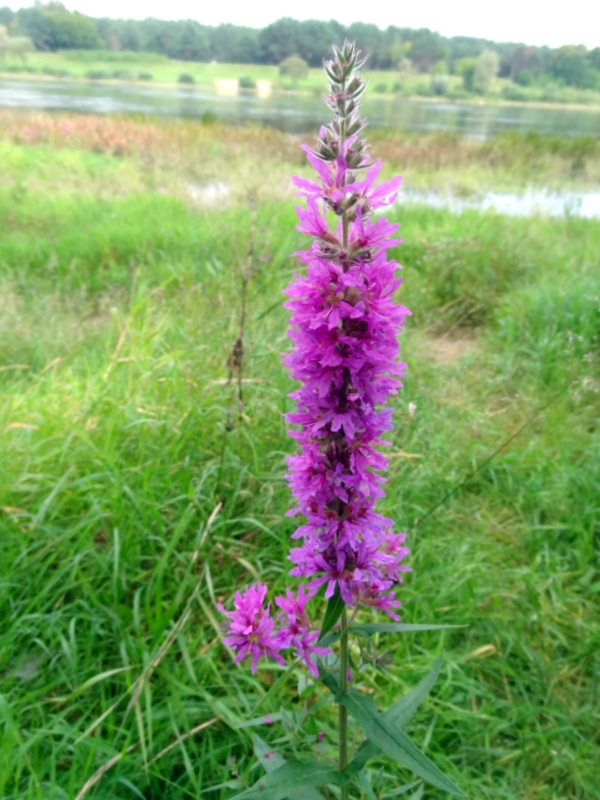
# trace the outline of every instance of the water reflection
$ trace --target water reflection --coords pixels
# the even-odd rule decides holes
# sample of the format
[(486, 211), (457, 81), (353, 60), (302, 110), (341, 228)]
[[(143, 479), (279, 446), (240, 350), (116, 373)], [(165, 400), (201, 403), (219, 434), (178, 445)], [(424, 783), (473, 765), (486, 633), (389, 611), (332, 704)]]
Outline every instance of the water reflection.
[[(133, 112), (181, 118), (198, 118), (210, 111), (228, 123), (258, 122), (295, 134), (316, 131), (323, 122), (324, 109), (321, 94), (276, 93), (265, 97), (253, 92), (240, 92), (236, 95), (224, 95), (205, 87), (178, 88), (137, 84), (111, 84), (57, 81), (0, 80), (0, 105), (33, 109), (59, 109), (101, 114)], [(365, 97), (362, 106), (371, 127), (389, 127), (411, 130), (453, 130), (474, 138), (484, 139), (506, 129), (574, 135), (598, 135), (600, 131), (600, 111), (567, 108), (485, 105), (428, 101), (415, 101), (391, 96), (387, 97)]]
[(529, 217), (536, 216), (558, 218), (575, 217), (600, 220), (600, 192), (577, 192), (559, 193), (546, 190), (535, 190), (519, 194), (509, 193), (489, 192), (480, 198), (460, 198), (450, 194), (440, 194), (433, 192), (400, 192), (397, 203), (402, 204), (415, 204), (448, 209), (456, 213), (470, 209), (484, 211), (492, 210), (507, 216)]

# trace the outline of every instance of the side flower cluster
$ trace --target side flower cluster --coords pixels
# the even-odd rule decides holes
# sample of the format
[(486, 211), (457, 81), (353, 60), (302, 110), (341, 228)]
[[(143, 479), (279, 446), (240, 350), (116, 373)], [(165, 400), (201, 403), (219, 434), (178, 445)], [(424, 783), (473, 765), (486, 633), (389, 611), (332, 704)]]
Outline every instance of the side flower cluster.
[(317, 182), (295, 177), (293, 181), (306, 201), (306, 208), (298, 208), (299, 230), (315, 238), (308, 249), (296, 254), (306, 266), (305, 275), (296, 275), (286, 291), (291, 317), (289, 334), (295, 348), (283, 361), (301, 387), (290, 396), (297, 401), (297, 410), (286, 418), (298, 428), (289, 433), (299, 443), (301, 452), (288, 458), (288, 483), (299, 505), (287, 514), (303, 514), (307, 520), (292, 536), (302, 542), (290, 551), (291, 575), (305, 580), (296, 597), (290, 592), (274, 601), (281, 611), (274, 622), (265, 601), (266, 588), (260, 584), (236, 594), (234, 612), (221, 611), (231, 617), (226, 643), (237, 651), (236, 662), (250, 654), (254, 670), (261, 654), (281, 661), (280, 650), (292, 646), (316, 675), (313, 657), (326, 651), (317, 646), (306, 613), (306, 602), (325, 584), (325, 599), (339, 592), (346, 605), (356, 608), (364, 605), (379, 608), (399, 620), (394, 589), (409, 568), (402, 563), (409, 551), (404, 545), (405, 534), (393, 532), (393, 521), (374, 511), (375, 501), (384, 495), (382, 487), (387, 459), (377, 448), (388, 443), (381, 437), (392, 428), (391, 409), (383, 407), (390, 395), (397, 393), (406, 365), (398, 362), (397, 335), (410, 312), (392, 300), (401, 280), (396, 276), (397, 264), (386, 257), (386, 250), (402, 241), (395, 237), (398, 227), (372, 213), (396, 200), (401, 177), (375, 186), (382, 164), (370, 164), (361, 134), (364, 126), (358, 111), (358, 99), (366, 87), (357, 70), (363, 65), (353, 44), (346, 43), (325, 66), (331, 84), (327, 103), (335, 114), (331, 124), (321, 129), (315, 149), (304, 148), (317, 174)]
[(318, 632), (312, 631), (306, 610), (306, 604), (313, 595), (301, 586), (296, 597), (288, 588), (285, 596), (275, 597), (276, 604), (281, 610), (275, 620), (271, 617), (270, 604), (265, 604), (267, 587), (260, 583), (248, 587), (244, 592), (236, 591), (233, 611), (227, 611), (220, 603), (216, 605), (220, 612), (230, 617), (229, 630), (223, 642), (236, 651), (235, 664), (249, 656), (252, 660), (251, 671), (255, 674), (259, 659), (265, 655), (283, 665), (285, 663), (280, 652), (294, 647), (297, 657), (302, 659), (315, 677), (319, 676), (314, 656), (327, 654), (329, 650), (316, 645), (315, 641), (318, 637)]

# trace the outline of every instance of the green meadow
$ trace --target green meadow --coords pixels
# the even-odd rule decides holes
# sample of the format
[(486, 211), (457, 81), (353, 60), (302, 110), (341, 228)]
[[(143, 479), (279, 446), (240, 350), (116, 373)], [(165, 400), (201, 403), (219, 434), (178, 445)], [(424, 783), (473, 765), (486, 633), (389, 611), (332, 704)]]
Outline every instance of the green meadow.
[[(184, 800), (191, 797), (224, 800), (259, 779), (250, 737), (255, 733), (285, 758), (334, 758), (337, 733), (334, 705), (302, 669), (268, 664), (254, 676), (223, 647), (217, 601), (229, 605), (235, 590), (260, 578), (275, 595), (291, 585), (286, 558), (296, 520), (283, 516), (292, 503), (285, 481), (285, 456), (294, 450), (284, 418), (294, 385), (280, 362), (289, 345), (282, 291), (300, 266), (291, 254), (308, 244), (297, 231), (290, 174), (306, 170), (298, 142), (266, 129), (67, 115), (3, 114), (0, 118), (0, 700), (0, 796), (5, 800)], [(444, 662), (438, 683), (412, 720), (407, 733), (472, 800), (551, 800), (600, 798), (598, 741), (600, 446), (600, 224), (593, 220), (524, 218), (408, 206), (389, 210), (405, 241), (393, 254), (405, 266), (398, 300), (413, 310), (400, 344), (409, 373), (396, 399), (387, 496), (379, 508), (407, 532), (412, 571), (399, 592), (403, 621), (463, 625), (444, 632), (380, 636), (371, 648), (355, 641), (352, 652), (361, 687), (385, 709), (422, 679), (443, 650)], [(385, 169), (404, 172), (406, 187), (461, 191), (532, 185), (582, 187), (595, 185), (600, 163), (597, 143), (526, 137), (471, 143), (442, 135), (420, 138), (381, 133), (374, 137), (373, 152), (385, 158)], [(350, 792), (355, 800), (441, 797), (382, 756)], [(244, 341), (241, 365), (231, 352), (237, 339)]]
[[(137, 80), (176, 84), (183, 73), (191, 76), (195, 84), (212, 86), (216, 80), (238, 80), (243, 77), (249, 78), (253, 81), (269, 81), (275, 89), (296, 89), (323, 93), (323, 72), (321, 68), (310, 68), (306, 76), (294, 82), (286, 78), (281, 78), (278, 65), (185, 61), (176, 61), (155, 53), (123, 51), (73, 51), (63, 50), (55, 53), (35, 52), (27, 55), (26, 61), (14, 57), (8, 58), (4, 64), (0, 64), (0, 73), (31, 78), (43, 76), (76, 79), (121, 80), (132, 81)], [(380, 70), (366, 70), (373, 91), (385, 93), (402, 90), (406, 93), (418, 92), (419, 88), (430, 85), (431, 76)], [(453, 75), (449, 82), (453, 87), (461, 85), (461, 79)]]

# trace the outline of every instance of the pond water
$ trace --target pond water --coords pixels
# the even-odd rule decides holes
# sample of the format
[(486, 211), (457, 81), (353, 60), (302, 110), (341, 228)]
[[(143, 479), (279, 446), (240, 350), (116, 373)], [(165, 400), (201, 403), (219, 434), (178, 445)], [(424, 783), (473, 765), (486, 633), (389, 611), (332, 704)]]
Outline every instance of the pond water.
[(575, 217), (600, 220), (600, 191), (559, 193), (546, 190), (528, 190), (522, 193), (489, 192), (475, 199), (458, 197), (454, 195), (431, 192), (400, 192), (397, 203), (402, 204), (419, 204), (437, 208), (446, 208), (456, 213), (467, 209), (484, 210), (493, 210), (506, 216), (529, 217), (534, 216), (558, 218)]
[[(572, 217), (600, 220), (600, 191), (559, 193), (543, 189), (531, 189), (522, 193), (494, 192), (490, 191), (479, 197), (471, 198), (463, 198), (449, 193), (400, 191), (396, 204), (401, 205), (424, 205), (435, 208), (444, 208), (458, 214), (465, 210), (492, 211), (508, 216), (565, 218)], [(186, 193), (193, 203), (210, 204), (228, 202), (230, 195), (230, 186), (221, 180), (202, 184), (190, 183), (186, 184)]]
[[(258, 122), (292, 133), (299, 134), (316, 131), (325, 119), (326, 112), (321, 95), (279, 92), (263, 97), (252, 91), (243, 91), (233, 95), (220, 94), (207, 87), (175, 87), (138, 84), (53, 81), (0, 80), (0, 106), (40, 109), (69, 110), (88, 113), (139, 113), (179, 118), (198, 118), (210, 111), (227, 123)], [(391, 127), (409, 130), (453, 130), (478, 139), (485, 139), (505, 130), (532, 131), (573, 136), (600, 136), (600, 109), (584, 109), (477, 104), (430, 101), (417, 101), (391, 96), (370, 96), (366, 94), (362, 103), (363, 112), (372, 127)]]

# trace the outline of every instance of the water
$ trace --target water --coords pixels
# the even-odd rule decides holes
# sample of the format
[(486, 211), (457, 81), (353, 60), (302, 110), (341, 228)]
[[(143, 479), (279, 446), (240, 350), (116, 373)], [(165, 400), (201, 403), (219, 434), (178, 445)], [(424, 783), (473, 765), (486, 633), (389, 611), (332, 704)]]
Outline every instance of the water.
[[(316, 94), (275, 93), (261, 98), (254, 92), (240, 92), (235, 95), (222, 95), (207, 87), (184, 88), (135, 84), (114, 84), (56, 81), (0, 80), (0, 106), (53, 110), (68, 110), (89, 113), (139, 113), (177, 118), (200, 118), (207, 112), (214, 113), (225, 122), (240, 124), (250, 122), (265, 124), (290, 133), (300, 134), (316, 131), (323, 122), (325, 110), (321, 96)], [(427, 131), (444, 130), (456, 131), (473, 138), (486, 139), (504, 130), (531, 131), (572, 136), (600, 136), (600, 110), (525, 106), (501, 106), (429, 101), (413, 101), (405, 98), (387, 97), (370, 97), (366, 95), (362, 103), (364, 114), (371, 126)]]
[[(458, 197), (450, 193), (424, 192), (401, 190), (396, 201), (397, 205), (424, 205), (434, 208), (445, 208), (459, 215), (463, 210), (494, 211), (505, 216), (566, 218), (573, 217), (600, 220), (600, 191), (592, 192), (553, 192), (546, 189), (530, 189), (522, 193), (504, 193), (490, 191), (481, 196), (470, 198)], [(230, 186), (221, 180), (202, 184), (186, 183), (186, 192), (192, 203), (212, 205), (227, 202), (230, 196)]]
[(419, 204), (437, 208), (446, 208), (456, 213), (467, 209), (484, 210), (493, 210), (506, 216), (529, 217), (534, 216), (558, 218), (575, 217), (600, 220), (600, 191), (592, 192), (568, 192), (562, 193), (534, 189), (519, 193), (511, 193), (489, 192), (482, 196), (474, 199), (458, 197), (451, 194), (443, 194), (432, 192), (400, 192), (397, 202), (401, 204)]

